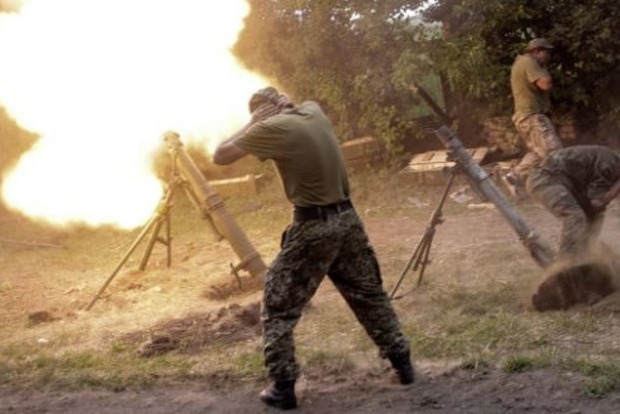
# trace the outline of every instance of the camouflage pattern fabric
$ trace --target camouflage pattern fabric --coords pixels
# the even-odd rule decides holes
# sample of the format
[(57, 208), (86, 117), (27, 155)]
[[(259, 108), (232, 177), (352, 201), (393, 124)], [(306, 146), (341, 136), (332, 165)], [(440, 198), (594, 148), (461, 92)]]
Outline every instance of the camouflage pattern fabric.
[(559, 251), (561, 256), (572, 257), (585, 253), (590, 245), (600, 235), (604, 212), (594, 212), (590, 206), (585, 204), (583, 200), (579, 200), (572, 188), (571, 182), (563, 175), (555, 173), (539, 168), (533, 169), (527, 182), (528, 193), (538, 202), (544, 206), (557, 218), (562, 222)]
[(382, 357), (409, 354), (409, 343), (400, 330), (399, 323), (388, 296), (383, 288), (379, 266), (373, 249), (370, 244), (362, 223), (354, 209), (322, 219), (293, 222), (282, 235), (281, 250), (270, 267), (265, 280), (262, 316), (265, 363), (271, 378), (277, 381), (295, 380), (299, 375), (299, 366), (295, 359), (295, 349), (293, 331), (301, 316), (302, 310), (312, 298), (326, 274), (344, 298), (370, 337), (378, 347)]
[(540, 113), (538, 114), (532, 114), (522, 117), (515, 117), (514, 122), (517, 131), (524, 141), (528, 151), (519, 163), (514, 169), (515, 175), (523, 182), (532, 168), (538, 166), (545, 157), (550, 153), (563, 147), (562, 143), (554, 126), (549, 117)]

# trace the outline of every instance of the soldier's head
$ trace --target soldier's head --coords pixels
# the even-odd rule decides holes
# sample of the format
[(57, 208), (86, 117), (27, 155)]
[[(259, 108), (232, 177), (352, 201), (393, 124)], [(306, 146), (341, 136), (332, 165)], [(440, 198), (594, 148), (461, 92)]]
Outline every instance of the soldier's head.
[(536, 38), (529, 41), (526, 47), (525, 52), (530, 54), (537, 61), (542, 64), (546, 64), (549, 60), (551, 52), (554, 47), (547, 39), (543, 38)]
[(280, 93), (276, 88), (270, 86), (261, 89), (254, 93), (251, 97), (248, 104), (250, 113), (252, 113), (261, 106), (266, 105), (272, 105), (281, 110), (293, 107), (293, 104), (286, 95)]

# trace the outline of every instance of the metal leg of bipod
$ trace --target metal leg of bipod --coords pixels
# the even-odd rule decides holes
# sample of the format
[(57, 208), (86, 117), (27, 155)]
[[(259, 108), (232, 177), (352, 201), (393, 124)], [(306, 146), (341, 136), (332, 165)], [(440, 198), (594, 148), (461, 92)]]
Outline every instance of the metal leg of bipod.
[(426, 266), (429, 263), (430, 251), (436, 230), (436, 226), (444, 221), (443, 217), (442, 210), (444, 204), (455, 177), (454, 172), (450, 170), (449, 179), (445, 187), (439, 202), (432, 214), (427, 227), (417, 246), (404, 269), (403, 270), (389, 296), (392, 300), (403, 296), (396, 297), (395, 295), (401, 284), (405, 276), (410, 269), (417, 270), (421, 265), (419, 275), (416, 286), (420, 286)]
[(415, 271), (417, 270), (417, 266), (421, 265), (416, 286), (420, 286), (422, 282), (425, 270), (428, 263), (430, 263), (430, 253), (431, 247), (435, 233), (435, 227), (429, 229), (425, 245), (421, 252), (420, 257), (417, 261), (413, 269)]
[(167, 221), (167, 216), (160, 216), (157, 221), (148, 239), (141, 261), (138, 269), (141, 271), (145, 270), (153, 248), (156, 242), (160, 239), (159, 234), (164, 223), (164, 221)]
[(425, 233), (420, 240), (409, 260), (399, 277), (389, 296), (392, 299), (394, 299), (396, 292), (399, 288), (404, 278), (407, 273), (412, 267), (415, 261), (417, 265), (417, 261), (420, 253), (424, 247), (426, 242), (427, 234)]
[(167, 234), (169, 229), (169, 214), (172, 207), (172, 200), (175, 191), (175, 187), (173, 184), (167, 192), (162, 200), (159, 204), (155, 214), (157, 221), (149, 238), (138, 270), (143, 271), (146, 267), (147, 263), (155, 243), (158, 241), (169, 245), (169, 240), (162, 240), (159, 236), (162, 227), (165, 221), (167, 225)]
[(174, 189), (172, 186), (166, 193), (158, 205), (155, 212), (141, 231), (130, 247), (111, 274), (85, 309), (89, 310), (94, 304), (113, 279), (149, 232), (152, 232), (140, 266), (140, 270), (144, 270), (153, 245), (155, 242), (164, 220), (168, 218), (169, 211), (172, 205), (172, 198), (174, 194)]
[(166, 215), (166, 241), (165, 241), (167, 257), (167, 267), (170, 268), (172, 263), (172, 252), (171, 248), (172, 242), (171, 223), (170, 212), (169, 210)]
[(117, 266), (112, 273), (101, 287), (97, 293), (89, 304), (84, 310), (89, 310), (94, 304), (109, 284), (129, 258), (146, 235), (158, 222), (158, 217), (152, 217), (149, 221), (144, 227), (137, 238), (134, 241)]

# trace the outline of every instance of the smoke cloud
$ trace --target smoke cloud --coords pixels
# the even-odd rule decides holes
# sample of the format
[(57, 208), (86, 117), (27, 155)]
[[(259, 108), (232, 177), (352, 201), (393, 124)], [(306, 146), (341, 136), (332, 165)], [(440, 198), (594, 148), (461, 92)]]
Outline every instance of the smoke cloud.
[(185, 141), (200, 141), (208, 150), (246, 121), (247, 96), (265, 83), (261, 78), (243, 69), (229, 51), (243, 25), (243, 19), (249, 10), (245, 0), (214, 2), (188, 0), (167, 1), (157, 0), (26, 0), (18, 1), (1, 0), (0, 37), (3, 41), (0, 75), (0, 103), (21, 127), (41, 136), (34, 149), (21, 159), (16, 168), (3, 180), (2, 195), (6, 204), (30, 216), (61, 224), (79, 222), (135, 227), (147, 219), (161, 195), (161, 186), (150, 171), (150, 159), (154, 150), (162, 145), (161, 134), (169, 129), (179, 132)]

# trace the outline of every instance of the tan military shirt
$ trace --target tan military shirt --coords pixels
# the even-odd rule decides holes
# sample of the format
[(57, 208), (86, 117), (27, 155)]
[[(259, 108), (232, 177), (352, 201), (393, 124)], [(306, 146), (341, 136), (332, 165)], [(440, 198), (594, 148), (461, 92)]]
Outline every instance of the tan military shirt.
[(515, 118), (535, 113), (549, 113), (550, 109), (550, 105), (549, 92), (540, 89), (534, 84), (537, 80), (543, 77), (549, 77), (550, 75), (546, 68), (542, 67), (533, 57), (528, 54), (518, 55), (512, 66), (510, 81), (514, 104), (514, 108)]

